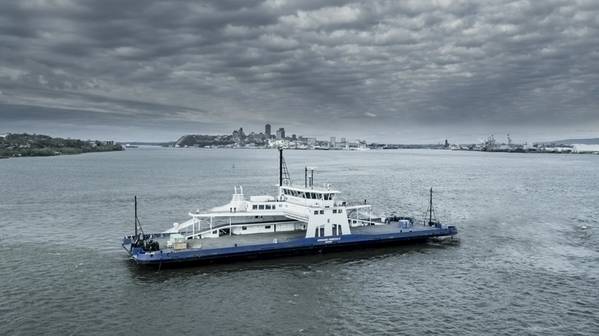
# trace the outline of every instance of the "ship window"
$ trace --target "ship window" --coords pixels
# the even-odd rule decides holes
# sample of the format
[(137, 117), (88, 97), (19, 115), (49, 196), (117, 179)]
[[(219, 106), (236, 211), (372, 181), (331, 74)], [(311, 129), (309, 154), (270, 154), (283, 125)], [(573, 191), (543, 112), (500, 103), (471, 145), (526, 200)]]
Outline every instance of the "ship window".
[(213, 233), (211, 234), (216, 234), (218, 232), (215, 230), (211, 232)]
[(333, 209), (333, 212), (334, 214), (338, 212), (337, 211), (336, 209)]
[(265, 205), (265, 209), (268, 210), (272, 209), (271, 208), (271, 206), (269, 205)]
[(242, 230), (247, 230), (247, 227), (246, 226), (242, 226)]
[(259, 209), (262, 210), (264, 209), (264, 205), (260, 204), (262, 205), (259, 205)]
[(267, 225), (263, 228), (268, 229), (272, 228), (271, 227), (271, 225)]
[(338, 234), (341, 235), (342, 235), (342, 227), (340, 224), (338, 227)]
[(318, 230), (320, 230), (320, 236), (324, 236), (324, 228), (322, 227)]
[(255, 203), (252, 207), (253, 210), (256, 210), (258, 208), (256, 204)]
[(342, 213), (343, 211), (344, 210), (340, 209), (339, 208), (338, 213)]
[(314, 213), (314, 215), (318, 215), (318, 210), (315, 210)]
[(320, 214), (324, 214), (324, 210), (320, 210)]
[(315, 237), (318, 237), (318, 228), (316, 228), (315, 231)]

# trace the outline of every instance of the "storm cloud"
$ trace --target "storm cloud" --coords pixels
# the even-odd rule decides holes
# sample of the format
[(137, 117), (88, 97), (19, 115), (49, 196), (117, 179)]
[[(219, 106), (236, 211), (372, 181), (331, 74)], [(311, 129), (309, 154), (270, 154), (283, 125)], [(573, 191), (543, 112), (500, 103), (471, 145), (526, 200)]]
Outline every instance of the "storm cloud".
[(126, 1), (118, 0), (86, 1), (74, 0), (38, 1), (0, 1), (0, 131), (30, 130), (80, 135), (77, 130), (125, 139), (164, 140), (185, 133), (217, 133), (240, 127), (258, 130), (267, 122), (301, 135), (362, 137), (374, 141), (435, 141), (449, 137), (460, 141), (495, 132), (514, 132), (522, 139), (599, 134), (599, 1), (544, 0), (466, 1), (431, 0), (397, 1), (294, 1), (278, 0), (256, 1)]

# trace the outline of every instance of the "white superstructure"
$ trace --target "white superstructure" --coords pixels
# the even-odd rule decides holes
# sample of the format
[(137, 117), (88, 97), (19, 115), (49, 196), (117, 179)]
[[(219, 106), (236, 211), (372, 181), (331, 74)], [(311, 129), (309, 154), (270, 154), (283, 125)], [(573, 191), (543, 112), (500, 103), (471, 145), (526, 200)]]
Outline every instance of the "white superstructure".
[(225, 205), (212, 208), (205, 212), (196, 211), (188, 213), (192, 218), (183, 223), (176, 223), (165, 233), (180, 233), (188, 239), (216, 238), (224, 236), (285, 232), (305, 232), (305, 238), (337, 236), (351, 234), (351, 227), (370, 225), (385, 224), (380, 219), (374, 220), (371, 215), (371, 206), (365, 203), (352, 205), (338, 199), (339, 191), (333, 189), (329, 186), (317, 187), (308, 182), (307, 178), (304, 186), (297, 186), (289, 183), (278, 186), (278, 196), (263, 195), (246, 197), (241, 186), (235, 187), (231, 201)]

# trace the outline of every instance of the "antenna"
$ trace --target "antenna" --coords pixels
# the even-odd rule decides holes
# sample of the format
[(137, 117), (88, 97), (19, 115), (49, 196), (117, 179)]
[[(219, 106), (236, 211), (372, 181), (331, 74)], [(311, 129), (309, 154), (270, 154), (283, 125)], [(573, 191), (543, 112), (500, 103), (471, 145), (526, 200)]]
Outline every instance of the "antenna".
[(429, 197), (428, 222), (429, 227), (438, 223), (435, 217), (435, 213), (433, 205), (433, 189), (431, 186), (430, 191)]
[(433, 205), (433, 190), (431, 186), (430, 191), (429, 209), (429, 225), (432, 225), (432, 221)]
[(308, 184), (308, 168), (309, 167), (305, 166), (305, 188), (307, 188)]
[(144, 232), (138, 217), (137, 204), (137, 197), (135, 194), (134, 198), (135, 218), (135, 236), (137, 239), (138, 235), (138, 226), (143, 238)]
[(279, 148), (279, 186), (282, 186), (283, 184), (283, 148)]
[(138, 229), (137, 224), (138, 220), (137, 211), (137, 197), (135, 194), (134, 199), (134, 229), (135, 237), (139, 236), (138, 235)]
[(289, 172), (287, 168), (286, 163), (283, 157), (283, 148), (279, 146), (279, 186), (283, 186), (283, 184), (291, 185), (292, 183)]

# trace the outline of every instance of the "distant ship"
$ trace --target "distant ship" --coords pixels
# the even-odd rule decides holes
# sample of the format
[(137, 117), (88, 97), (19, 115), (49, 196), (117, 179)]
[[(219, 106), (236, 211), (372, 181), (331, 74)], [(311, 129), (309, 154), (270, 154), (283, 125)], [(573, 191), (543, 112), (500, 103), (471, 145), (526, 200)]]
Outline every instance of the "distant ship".
[(124, 237), (122, 245), (136, 264), (162, 267), (253, 258), (272, 257), (343, 250), (357, 250), (364, 247), (388, 245), (427, 240), (436, 237), (451, 237), (457, 234), (457, 227), (441, 224), (433, 218), (432, 189), (430, 195), (429, 219), (419, 226), (412, 217), (373, 217), (370, 205), (366, 201), (350, 203), (339, 199), (340, 192), (327, 185), (320, 187), (314, 186), (314, 169), (305, 168), (303, 185), (292, 184), (283, 156), (283, 150), (279, 148), (279, 177), (278, 194), (274, 196), (266, 195), (245, 197), (242, 187), (235, 187), (230, 203), (204, 211), (189, 212), (190, 219), (182, 223), (176, 223), (166, 231), (158, 233), (144, 233), (137, 215), (137, 199), (135, 198), (134, 234)]

